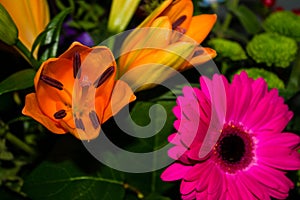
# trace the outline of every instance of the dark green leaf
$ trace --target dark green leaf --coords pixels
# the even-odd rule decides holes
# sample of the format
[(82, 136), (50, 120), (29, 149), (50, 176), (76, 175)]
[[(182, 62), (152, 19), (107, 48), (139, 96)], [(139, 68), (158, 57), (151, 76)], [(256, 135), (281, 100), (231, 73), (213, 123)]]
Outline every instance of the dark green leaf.
[(9, 92), (24, 89), (28, 88), (33, 86), (33, 80), (36, 72), (32, 69), (26, 69), (21, 71), (20, 71), (13, 74), (4, 80), (0, 83), (0, 95)]
[(162, 196), (158, 194), (154, 193), (152, 193), (146, 197), (145, 198), (144, 200), (172, 200), (168, 197)]
[[(104, 200), (113, 199), (122, 199), (124, 193), (123, 182), (114, 178), (113, 170), (108, 169), (102, 173), (97, 175), (89, 175), (83, 171), (73, 162), (69, 160), (65, 160), (67, 161), (57, 163), (45, 161), (34, 170), (26, 180), (24, 186), (24, 191), (28, 194), (31, 199), (57, 200), (62, 199), (100, 199)], [(106, 176), (110, 176), (109, 178), (105, 178)]]
[(232, 8), (231, 11), (239, 20), (247, 32), (251, 34), (255, 34), (259, 32), (261, 29), (261, 24), (256, 15), (247, 7), (243, 5), (240, 5), (240, 6)]
[(46, 60), (51, 57), (55, 57), (57, 53), (59, 41), (60, 33), (61, 33), (62, 25), (66, 16), (71, 12), (71, 8), (70, 8), (62, 11), (52, 19), (46, 28), (47, 32), (45, 36), (43, 41), (41, 41), (40, 45), (40, 52), (42, 48), (43, 51), (39, 59), (40, 62), (42, 62)]
[(287, 89), (290, 93), (294, 94), (300, 90), (300, 53), (298, 50), (298, 55), (297, 55), (295, 60), (293, 66), (289, 80), (288, 84), (287, 85)]

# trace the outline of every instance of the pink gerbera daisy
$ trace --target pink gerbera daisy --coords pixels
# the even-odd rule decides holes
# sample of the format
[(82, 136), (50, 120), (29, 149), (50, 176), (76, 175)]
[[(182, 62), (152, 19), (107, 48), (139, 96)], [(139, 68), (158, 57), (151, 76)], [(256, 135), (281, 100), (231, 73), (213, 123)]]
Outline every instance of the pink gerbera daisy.
[(293, 187), (293, 182), (285, 176), (287, 170), (300, 170), (300, 156), (298, 152), (300, 141), (300, 136), (283, 131), (293, 114), (284, 103), (284, 99), (278, 95), (277, 89), (268, 90), (266, 82), (261, 78), (254, 80), (248, 77), (243, 71), (240, 75), (235, 75), (230, 85), (223, 75), (214, 75), (212, 79), (202, 76), (200, 80), (200, 88), (183, 87), (183, 96), (177, 97), (177, 106), (174, 107), (173, 111), (177, 119), (174, 123), (177, 132), (169, 136), (168, 140), (175, 145), (168, 152), (170, 157), (176, 160), (161, 175), (162, 180), (167, 181), (181, 180), (180, 191), (182, 199), (242, 200), (255, 199), (263, 200), (272, 198), (285, 199), (288, 195), (289, 190)]

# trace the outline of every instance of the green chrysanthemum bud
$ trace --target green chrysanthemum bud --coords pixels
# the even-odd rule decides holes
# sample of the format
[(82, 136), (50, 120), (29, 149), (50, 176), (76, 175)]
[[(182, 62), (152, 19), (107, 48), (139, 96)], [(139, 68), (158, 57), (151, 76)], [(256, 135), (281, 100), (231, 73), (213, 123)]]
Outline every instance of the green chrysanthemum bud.
[(282, 35), (293, 38), (298, 41), (300, 41), (300, 16), (299, 16), (294, 13), (290, 11), (281, 11), (279, 12), (275, 12), (269, 15), (263, 23), (263, 26), (266, 31), (270, 32), (274, 32), (279, 34)]
[(211, 39), (208, 43), (213, 49), (215, 49), (219, 57), (228, 58), (234, 61), (243, 60), (243, 59), (247, 59), (246, 53), (245, 52), (239, 43), (221, 38), (213, 38), (215, 39)]
[(0, 4), (0, 40), (9, 45), (15, 45), (18, 39), (18, 30), (14, 22), (4, 7)]
[(265, 63), (268, 67), (273, 65), (277, 67), (284, 67), (282, 68), (288, 67), (291, 62), (295, 59), (297, 51), (297, 45), (296, 41), (290, 38), (280, 35), (273, 33), (263, 33), (253, 37), (253, 38), (247, 45), (246, 49), (248, 54), (258, 63)]
[(243, 71), (246, 71), (249, 77), (253, 78), (254, 79), (258, 79), (256, 78), (262, 77), (267, 83), (269, 88), (273, 88), (284, 89), (285, 87), (284, 82), (275, 74), (269, 71), (263, 69), (255, 68), (251, 68), (247, 69), (241, 69), (237, 71), (237, 74), (240, 74), (242, 70)]

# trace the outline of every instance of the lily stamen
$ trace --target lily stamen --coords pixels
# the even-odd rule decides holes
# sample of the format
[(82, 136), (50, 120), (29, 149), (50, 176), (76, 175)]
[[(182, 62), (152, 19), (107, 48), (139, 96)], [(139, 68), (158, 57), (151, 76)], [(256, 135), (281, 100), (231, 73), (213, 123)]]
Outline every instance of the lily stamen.
[(80, 55), (77, 51), (74, 53), (73, 60), (73, 75), (74, 79), (77, 78), (79, 79), (81, 75), (81, 59)]
[(54, 118), (57, 119), (62, 119), (67, 115), (66, 110), (62, 110), (64, 109), (58, 111), (54, 114)]
[(187, 17), (188, 16), (184, 15), (180, 17), (172, 24), (172, 29), (174, 30), (184, 22), (187, 18)]
[(94, 83), (95, 84), (93, 84), (95, 88), (97, 88), (103, 83), (112, 75), (114, 71), (114, 67), (112, 66), (110, 66), (110, 67), (106, 69)]
[(41, 80), (52, 87), (56, 88), (60, 90), (63, 90), (63, 84), (55, 79), (52, 78), (46, 75), (41, 75), (40, 77), (40, 81)]

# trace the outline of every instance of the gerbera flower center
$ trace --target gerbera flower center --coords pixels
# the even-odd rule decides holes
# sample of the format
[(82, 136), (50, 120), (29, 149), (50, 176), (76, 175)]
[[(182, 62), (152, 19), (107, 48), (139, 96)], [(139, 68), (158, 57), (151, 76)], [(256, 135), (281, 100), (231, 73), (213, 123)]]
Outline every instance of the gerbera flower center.
[(242, 158), (245, 152), (245, 144), (242, 138), (236, 135), (229, 135), (225, 137), (219, 142), (219, 150), (218, 150), (220, 155), (224, 161), (229, 161), (227, 162), (232, 163), (239, 162)]
[(220, 166), (220, 168), (229, 173), (234, 173), (239, 170), (242, 170), (248, 167), (254, 160), (254, 142), (252, 136), (246, 131), (245, 131), (243, 127), (239, 125), (234, 125), (231, 123), (224, 125), (221, 135), (217, 143), (214, 148), (214, 154), (216, 163)]

